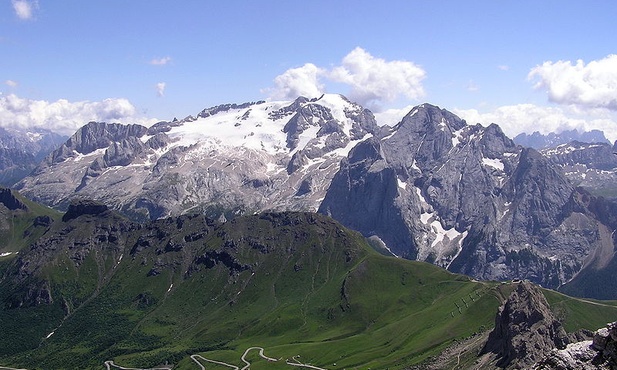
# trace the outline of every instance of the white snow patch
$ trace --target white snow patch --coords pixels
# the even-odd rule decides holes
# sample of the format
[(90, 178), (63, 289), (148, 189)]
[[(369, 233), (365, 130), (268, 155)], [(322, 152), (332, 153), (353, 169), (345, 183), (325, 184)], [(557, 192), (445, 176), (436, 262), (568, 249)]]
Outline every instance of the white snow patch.
[(439, 220), (434, 220), (430, 225), (432, 230), (436, 235), (436, 237), (431, 244), (431, 248), (436, 248), (437, 244), (441, 242), (446, 238), (449, 240), (453, 240), (461, 234), (455, 228), (447, 229), (449, 230), (444, 229)]
[(380, 237), (376, 235), (373, 235), (368, 238), (377, 240), (382, 247), (386, 249), (389, 253), (395, 257), (400, 258), (400, 256), (399, 256), (392, 251), (387, 245)]
[(318, 100), (313, 104), (318, 104), (330, 109), (331, 113), (335, 120), (340, 121), (343, 125), (343, 132), (349, 136), (353, 126), (353, 122), (350, 118), (346, 117), (345, 110), (352, 108), (352, 104), (346, 101), (341, 95), (337, 94), (325, 94)]
[(503, 162), (499, 159), (482, 158), (482, 163), (487, 166), (492, 167), (501, 171), (505, 170), (504, 169), (504, 165)]
[(173, 287), (173, 283), (172, 282), (167, 291), (168, 292), (170, 292)]
[(447, 127), (447, 120), (446, 122), (445, 118), (442, 118), (438, 126), (441, 131), (445, 131)]
[(423, 224), (427, 225), (429, 224), (429, 220), (433, 217), (433, 214), (431, 213), (423, 213), (420, 215), (420, 219)]
[(0, 257), (5, 257), (13, 254), (13, 252), (3, 252), (5, 253), (0, 253)]
[(390, 138), (397, 132), (396, 130), (392, 130), (390, 134), (382, 138), (381, 141), (384, 141)]
[(458, 146), (463, 140), (462, 131), (463, 133), (464, 127), (463, 129), (457, 130), (452, 133), (453, 134), (452, 141), (452, 147), (454, 148)]
[[(106, 148), (101, 148), (87, 154), (83, 154), (76, 151), (73, 151), (73, 152), (75, 156), (71, 159), (75, 162), (78, 162), (84, 159), (84, 158), (88, 158), (102, 156), (105, 154)], [(88, 160), (89, 163), (92, 160)]]
[(457, 251), (455, 255), (452, 258), (446, 267), (446, 269), (450, 267), (451, 263), (457, 258), (462, 250), (462, 246), (463, 242), (468, 234), (468, 232), (467, 230), (462, 233), (458, 234), (461, 236), (459, 240), (458, 238), (457, 249)]
[(412, 164), (411, 168), (418, 171), (421, 171), (417, 164), (416, 160), (414, 159), (412, 163)]
[(415, 191), (420, 201), (423, 205), (428, 203), (421, 193), (421, 189), (417, 187), (415, 187)]
[(50, 332), (45, 338), (46, 339), (48, 339), (56, 332), (54, 331)]
[(398, 187), (404, 190), (406, 189), (407, 185), (406, 183), (402, 181), (397, 177), (397, 179)]
[[(259, 150), (263, 149), (272, 155), (285, 149), (286, 145), (286, 135), (283, 131), (284, 126), (291, 117), (291, 115), (275, 121), (269, 118), (269, 113), (289, 105), (292, 102), (280, 101), (275, 101), (252, 106), (242, 109), (232, 109), (190, 122), (185, 122), (180, 126), (171, 128), (167, 134), (174, 142), (173, 146), (189, 146), (198, 142), (209, 142), (213, 144), (235, 147), (244, 147)], [(250, 109), (250, 113), (246, 119), (242, 118)]]
[(349, 142), (345, 147), (333, 150), (331, 153), (334, 155), (341, 156), (339, 157), (344, 157), (348, 156), (349, 152), (360, 142), (365, 140), (373, 136), (372, 134), (365, 134), (364, 137), (358, 140), (354, 140)]

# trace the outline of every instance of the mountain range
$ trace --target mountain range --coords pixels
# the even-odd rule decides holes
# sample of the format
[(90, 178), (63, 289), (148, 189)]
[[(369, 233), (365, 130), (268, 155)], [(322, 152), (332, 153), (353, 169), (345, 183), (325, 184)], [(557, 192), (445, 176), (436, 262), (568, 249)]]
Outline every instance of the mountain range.
[(0, 186), (12, 186), (17, 182), (30, 173), (38, 164), (41, 160), (67, 140), (67, 137), (45, 130), (38, 129), (34, 130), (23, 130), (6, 128), (0, 127)]
[(537, 131), (532, 133), (533, 134), (521, 133), (513, 138), (514, 142), (522, 146), (531, 147), (538, 150), (552, 148), (561, 145), (570, 143), (574, 141), (589, 143), (599, 143), (610, 144), (609, 140), (607, 140), (603, 132), (599, 130), (594, 130), (582, 132), (575, 129), (571, 130), (565, 130), (559, 133), (550, 133), (545, 135), (541, 134)]
[(47, 205), (65, 210), (72, 199), (95, 198), (135, 220), (150, 220), (198, 212), (212, 219), (224, 220), (265, 211), (319, 211), (362, 233), (376, 245), (396, 256), (433, 263), (449, 270), (482, 279), (504, 280), (521, 277), (554, 289), (570, 281), (585, 267), (603, 265), (602, 261), (613, 256), (615, 243), (612, 216), (600, 210), (611, 208), (609, 202), (568, 179), (562, 165), (535, 150), (517, 145), (496, 126), (471, 125), (446, 110), (427, 103), (414, 107), (396, 126), (379, 126), (371, 112), (339, 95), (326, 94), (316, 99), (299, 98), (294, 101), (260, 102), (219, 105), (180, 120), (164, 121), (149, 127), (93, 122), (87, 124), (41, 162), (34, 171), (15, 186), (26, 196)]

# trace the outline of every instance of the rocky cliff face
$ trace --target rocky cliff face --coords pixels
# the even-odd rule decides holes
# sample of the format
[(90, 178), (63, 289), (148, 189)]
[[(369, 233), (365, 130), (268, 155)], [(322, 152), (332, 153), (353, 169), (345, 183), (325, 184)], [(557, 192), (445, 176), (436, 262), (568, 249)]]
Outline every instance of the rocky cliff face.
[(495, 321), (495, 326), (480, 354), (493, 353), (496, 357), (496, 366), (503, 368), (518, 369), (526, 369), (542, 358), (549, 351), (553, 348), (563, 348), (569, 343), (569, 339), (564, 329), (551, 311), (547, 301), (538, 288), (523, 280), (510, 296), (497, 314)]
[(2, 187), (0, 187), (0, 204), (7, 208), (7, 209), (12, 211), (17, 210), (28, 210), (28, 207), (14, 195), (10, 189)]
[(543, 359), (533, 366), (533, 370), (570, 370), (617, 369), (617, 322), (613, 322), (595, 332), (592, 340), (577, 342), (569, 344), (565, 349), (555, 349)]
[(575, 194), (573, 187), (557, 166), (533, 149), (516, 146), (495, 124), (488, 127), (471, 126), (452, 114), (435, 106), (425, 104), (415, 108), (395, 127), (355, 147), (343, 162), (319, 209), (367, 236), (377, 237), (396, 255), (434, 263), (454, 271), (486, 279), (526, 278), (546, 286), (555, 287), (570, 279), (581, 268), (583, 260), (603, 243), (604, 239), (598, 238), (604, 225), (590, 212), (569, 207)]

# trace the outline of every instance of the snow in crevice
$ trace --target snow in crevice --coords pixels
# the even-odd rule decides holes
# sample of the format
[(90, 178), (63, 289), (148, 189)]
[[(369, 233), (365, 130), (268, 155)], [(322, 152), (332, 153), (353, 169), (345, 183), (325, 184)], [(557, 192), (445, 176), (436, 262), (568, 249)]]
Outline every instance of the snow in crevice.
[(444, 117), (443, 117), (438, 125), (440, 131), (446, 131), (447, 127), (447, 122)]
[(482, 164), (496, 169), (500, 171), (504, 171), (504, 163), (499, 159), (494, 159), (483, 157), (482, 160)]
[(376, 241), (379, 246), (387, 251), (393, 256), (399, 258), (400, 258), (400, 256), (393, 252), (387, 245), (379, 236), (375, 235), (371, 235), (368, 239), (371, 240)]
[(421, 238), (419, 245), (418, 260), (427, 260), (430, 256), (435, 259), (434, 263), (447, 268), (454, 259), (458, 256), (462, 249), (462, 244), (467, 235), (467, 231), (460, 232), (453, 227), (448, 229), (444, 228), (437, 213), (433, 211), (430, 205), (422, 195), (420, 189), (416, 187), (415, 190), (420, 201), (421, 209), (419, 220), (425, 233)]
[(97, 149), (92, 152), (87, 154), (83, 154), (78, 152), (74, 150), (72, 160), (75, 162), (86, 160), (90, 161), (94, 160), (92, 158), (98, 157), (104, 155), (107, 148), (100, 148), (102, 149)]
[(462, 134), (465, 129), (465, 127), (463, 128), (452, 132), (452, 148), (456, 148), (464, 139)]
[(456, 254), (450, 258), (448, 264), (446, 265), (446, 269), (449, 269), (452, 262), (458, 257), (462, 250), (462, 246), (464, 241), (468, 234), (467, 230), (461, 233), (455, 239), (451, 239), (455, 242)]

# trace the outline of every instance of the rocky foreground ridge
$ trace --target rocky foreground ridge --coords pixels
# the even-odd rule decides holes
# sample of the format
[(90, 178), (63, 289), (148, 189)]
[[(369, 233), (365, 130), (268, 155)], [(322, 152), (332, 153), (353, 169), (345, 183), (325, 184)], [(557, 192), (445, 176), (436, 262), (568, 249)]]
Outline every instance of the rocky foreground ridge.
[(553, 314), (545, 297), (539, 289), (527, 281), (522, 281), (512, 293), (496, 315), (495, 326), (480, 354), (493, 354), (496, 366), (501, 368), (526, 369), (544, 357), (547, 352), (554, 348), (564, 348), (570, 341), (562, 325)]
[(553, 289), (571, 280), (581, 269), (615, 249), (615, 233), (608, 216), (588, 206), (602, 202), (568, 180), (560, 166), (533, 149), (518, 146), (496, 126), (471, 125), (445, 109), (428, 104), (417, 105), (396, 126), (378, 126), (371, 112), (339, 95), (326, 95), (315, 99), (299, 98), (292, 102), (263, 102), (223, 105), (203, 110), (195, 117), (158, 123), (151, 127), (89, 122), (60, 148), (48, 156), (34, 172), (17, 186), (29, 198), (63, 209), (76, 197), (94, 198), (135, 219), (156, 219), (171, 215), (199, 212), (217, 220), (262, 211), (319, 211), (356, 230), (398, 256), (428, 262), (478, 278), (499, 280), (525, 278)]
[(553, 350), (547, 357), (532, 367), (535, 370), (581, 370), (604, 369), (617, 369), (617, 322), (613, 322), (595, 332), (593, 336), (593, 340), (589, 340), (568, 344), (565, 349)]
[(541, 290), (536, 286), (527, 281), (522, 281), (501, 306), (495, 318), (495, 326), (488, 336), (472, 368), (479, 369), (501, 368), (506, 369), (563, 370), (617, 369), (617, 322), (611, 323), (595, 332), (583, 330), (568, 334), (555, 314)]

